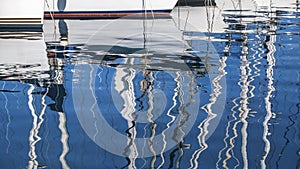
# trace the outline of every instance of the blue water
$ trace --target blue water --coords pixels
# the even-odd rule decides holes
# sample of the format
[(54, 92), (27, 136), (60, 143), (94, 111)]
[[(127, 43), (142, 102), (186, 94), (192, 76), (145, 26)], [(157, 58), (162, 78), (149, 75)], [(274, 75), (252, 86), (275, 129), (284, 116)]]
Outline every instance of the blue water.
[[(259, 11), (256, 16), (245, 11), (237, 10), (225, 11), (219, 16), (225, 27), (221, 27), (221, 31), (196, 30), (182, 29), (176, 17), (153, 19), (83, 20), (45, 20), (44, 33), (20, 32), (22, 33), (1, 32), (1, 54), (3, 59), (0, 63), (0, 119), (1, 124), (0, 145), (0, 168), (164, 168), (288, 168), (300, 168), (300, 123), (299, 119), (300, 89), (299, 10), (297, 4), (290, 4), (285, 8), (278, 8), (274, 11)], [(209, 21), (208, 15), (200, 19), (203, 23)], [(27, 60), (37, 57), (35, 63)], [(204, 6), (196, 10), (208, 10)], [(194, 27), (198, 26), (194, 23), (190, 23)]]

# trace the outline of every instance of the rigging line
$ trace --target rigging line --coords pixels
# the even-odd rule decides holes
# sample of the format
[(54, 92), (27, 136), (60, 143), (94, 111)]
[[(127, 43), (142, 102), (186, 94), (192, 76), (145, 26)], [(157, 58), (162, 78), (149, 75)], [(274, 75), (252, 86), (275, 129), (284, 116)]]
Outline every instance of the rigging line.
[(211, 4), (211, 0), (205, 0), (205, 8), (207, 17), (207, 21), (208, 27), (207, 29), (209, 38), (208, 36), (209, 40), (210, 38), (210, 34), (212, 33), (212, 29), (214, 16), (214, 12), (213, 11), (213, 16), (211, 21), (210, 22), (209, 9), (208, 4)]
[[(147, 14), (145, 14), (145, 17), (143, 19), (143, 32), (144, 44), (144, 48), (146, 52), (144, 55), (145, 61), (145, 69), (147, 69), (148, 65), (148, 61), (147, 57), (149, 54), (149, 49), (146, 47), (151, 45), (149, 45), (151, 42), (151, 35), (153, 30), (154, 24), (154, 15), (151, 7), (152, 15), (152, 20), (149, 32), (150, 36), (148, 38), (147, 24), (148, 26), (147, 22), (148, 18), (147, 20)], [(143, 0), (143, 7), (145, 10), (146, 13), (145, 0)]]
[[(142, 8), (144, 11), (144, 17), (146, 20), (148, 15), (147, 12), (147, 7), (146, 0), (142, 0)], [(153, 10), (151, 3), (151, 1), (149, 1), (149, 5), (150, 3), (149, 7), (152, 18), (153, 20), (155, 18)]]
[[(54, 6), (53, 4), (53, 10), (52, 8), (53, 11), (51, 11), (50, 6), (48, 2), (48, 0), (45, 0), (46, 6), (48, 7), (50, 16), (53, 21), (54, 21), (54, 14), (53, 16)], [(54, 1), (53, 2), (54, 4)]]
[[(54, 1), (52, 1), (53, 3), (52, 7), (53, 7), (52, 11), (51, 12), (50, 6), (48, 2), (48, 0), (45, 0), (46, 5), (49, 10), (49, 12), (52, 22), (53, 20), (54, 26), (54, 32), (57, 32), (56, 31), (57, 29), (57, 25), (56, 25), (53, 13), (55, 12), (53, 12), (54, 10)], [(54, 33), (54, 39), (56, 39), (56, 34), (57, 33)]]
[(185, 20), (184, 29), (183, 27), (183, 32), (186, 32), (188, 21), (190, 12), (190, 8), (188, 5), (187, 10), (187, 15)]

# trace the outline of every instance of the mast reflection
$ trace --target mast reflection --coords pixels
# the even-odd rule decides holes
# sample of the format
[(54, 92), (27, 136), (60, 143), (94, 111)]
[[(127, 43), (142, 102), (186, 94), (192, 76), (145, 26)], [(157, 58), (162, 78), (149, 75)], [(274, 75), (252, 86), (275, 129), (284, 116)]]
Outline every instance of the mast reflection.
[[(67, 120), (66, 116), (64, 112), (63, 106), (66, 95), (64, 84), (64, 74), (65, 76), (64, 68), (67, 62), (68, 58), (68, 52), (64, 52), (69, 48), (68, 39), (68, 28), (66, 22), (63, 20), (59, 20), (58, 26), (60, 35), (58, 42), (46, 42), (47, 46), (47, 51), (48, 61), (50, 68), (50, 80), (47, 84), (47, 96), (52, 99), (55, 103), (48, 105), (50, 109), (58, 113), (58, 120), (59, 118), (58, 128), (61, 132), (61, 136), (60, 140), (62, 145), (62, 151), (59, 157), (60, 163), (61, 161), (62, 168), (66, 169), (70, 168), (65, 158), (69, 151), (68, 139), (69, 137), (67, 126), (66, 124)], [(55, 52), (52, 51), (55, 50)]]

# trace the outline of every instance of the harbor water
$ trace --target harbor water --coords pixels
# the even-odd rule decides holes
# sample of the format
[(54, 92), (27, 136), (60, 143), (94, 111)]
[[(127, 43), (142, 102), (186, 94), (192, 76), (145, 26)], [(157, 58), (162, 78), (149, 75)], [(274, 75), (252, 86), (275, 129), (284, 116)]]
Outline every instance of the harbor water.
[(258, 1), (218, 1), (214, 4), (194, 7), (184, 6), (176, 7), (168, 17), (158, 17), (148, 15), (144, 18), (138, 17), (126, 17), (115, 19), (70, 20), (64, 19), (44, 20), (43, 32), (0, 32), (0, 147), (0, 168), (43, 168), (56, 169), (60, 168), (97, 169), (127, 168), (196, 169), (229, 168), (261, 168), (298, 169), (300, 165), (300, 33), (299, 0), (289, 0), (276, 3), (262, 2)]

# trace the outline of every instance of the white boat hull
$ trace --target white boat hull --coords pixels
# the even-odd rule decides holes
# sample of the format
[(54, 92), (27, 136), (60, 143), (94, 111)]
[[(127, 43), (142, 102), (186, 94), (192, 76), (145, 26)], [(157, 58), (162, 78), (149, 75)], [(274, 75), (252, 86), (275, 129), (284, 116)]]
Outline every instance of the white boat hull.
[(40, 0), (25, 0), (27, 1), (21, 0), (1, 0), (0, 13), (0, 28), (31, 28), (33, 27), (42, 28), (44, 7), (44, 1)]
[(147, 13), (150, 15), (162, 15), (169, 14), (176, 4), (178, 0), (163, 0), (165, 1), (157, 0), (132, 0), (128, 1), (124, 0), (84, 0), (86, 1), (78, 0), (73, 0), (69, 1), (65, 0), (46, 0), (45, 17), (50, 18), (54, 17), (57, 18), (83, 18), (106, 17), (115, 17), (143, 15)]

